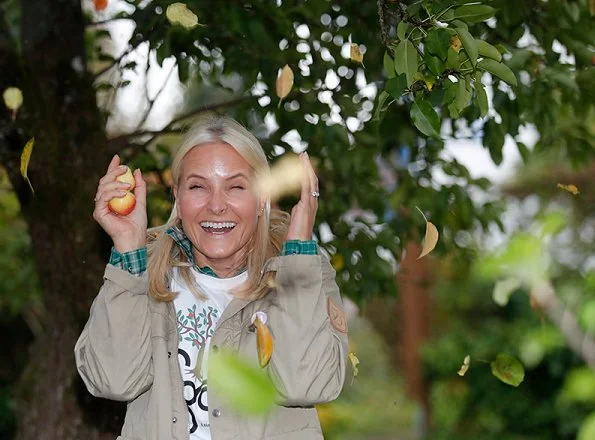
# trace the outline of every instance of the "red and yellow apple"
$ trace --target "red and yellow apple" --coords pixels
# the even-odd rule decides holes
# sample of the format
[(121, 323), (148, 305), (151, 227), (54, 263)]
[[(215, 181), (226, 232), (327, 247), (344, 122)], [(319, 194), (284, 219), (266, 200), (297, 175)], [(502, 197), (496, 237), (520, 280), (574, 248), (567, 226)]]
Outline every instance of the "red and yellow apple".
[(125, 195), (121, 197), (114, 197), (108, 202), (108, 206), (111, 211), (116, 213), (122, 216), (128, 215), (134, 208), (136, 203), (136, 199), (134, 195), (131, 191), (135, 188), (135, 180), (130, 168), (127, 168), (126, 172), (116, 178), (117, 181), (130, 184), (130, 186)]

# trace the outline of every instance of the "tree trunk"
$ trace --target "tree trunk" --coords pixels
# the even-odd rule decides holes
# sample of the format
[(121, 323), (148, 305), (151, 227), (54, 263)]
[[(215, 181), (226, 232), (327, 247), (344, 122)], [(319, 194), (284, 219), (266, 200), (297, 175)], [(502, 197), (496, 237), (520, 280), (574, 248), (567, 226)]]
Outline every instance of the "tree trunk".
[[(1, 124), (0, 157), (8, 172), (12, 184), (18, 195), (31, 238), (45, 306), (42, 334), (29, 349), (29, 362), (17, 389), (18, 440), (113, 439), (121, 426), (122, 405), (92, 398), (85, 389), (76, 371), (73, 350), (77, 338), (88, 315), (89, 307), (99, 288), (109, 246), (103, 233), (92, 219), (93, 201), (97, 183), (109, 161), (105, 147), (106, 141), (92, 83), (85, 67), (84, 26), (80, 0), (22, 0), (22, 64), (6, 65), (7, 57), (1, 60), (3, 72), (12, 72), (11, 79), (23, 90), (25, 103), (16, 121), (8, 121), (5, 114)], [(34, 196), (19, 173), (19, 157), (26, 140), (34, 135), (36, 139), (28, 174), (35, 191)]]

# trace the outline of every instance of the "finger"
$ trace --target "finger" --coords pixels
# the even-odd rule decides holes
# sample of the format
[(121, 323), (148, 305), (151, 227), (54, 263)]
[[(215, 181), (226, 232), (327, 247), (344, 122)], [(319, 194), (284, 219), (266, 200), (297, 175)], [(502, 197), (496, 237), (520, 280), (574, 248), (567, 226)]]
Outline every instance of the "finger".
[(115, 181), (118, 176), (125, 174), (126, 170), (127, 170), (127, 166), (123, 165), (120, 165), (109, 171), (100, 179), (99, 183), (101, 184), (110, 182)]
[(146, 206), (146, 184), (144, 180), (140, 169), (136, 169), (134, 172), (135, 184), (135, 188), (134, 192), (136, 199), (137, 203), (142, 206)]
[(301, 184), (301, 200), (305, 203), (309, 202), (309, 198), (311, 198), (311, 194), (309, 174), (307, 168), (308, 167), (307, 162), (307, 158), (306, 153), (300, 153), (300, 160), (302, 169)]
[(96, 199), (100, 198), (101, 194), (106, 191), (117, 190), (128, 190), (131, 186), (127, 183), (125, 183), (117, 181), (112, 181), (114, 182), (104, 183), (99, 185), (98, 188), (97, 192)]
[(318, 186), (318, 179), (315, 172), (310, 159), (308, 153), (305, 153), (306, 157), (306, 169), (308, 173), (309, 182), (311, 190), (312, 191), (316, 191), (317, 193), (319, 189)]
[(108, 203), (112, 198), (125, 196), (127, 192), (126, 190), (114, 189), (110, 189), (112, 190), (105, 191), (98, 195), (98, 197), (96, 201), (98, 206), (99, 205), (104, 205)]
[(116, 153), (112, 158), (108, 167), (108, 173), (113, 170), (120, 165), (120, 159), (118, 155)]

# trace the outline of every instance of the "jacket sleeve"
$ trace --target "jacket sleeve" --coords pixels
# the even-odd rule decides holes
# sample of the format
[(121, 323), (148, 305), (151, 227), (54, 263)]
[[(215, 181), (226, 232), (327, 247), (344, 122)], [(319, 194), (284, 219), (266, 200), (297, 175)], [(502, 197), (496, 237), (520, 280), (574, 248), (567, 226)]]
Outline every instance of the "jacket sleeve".
[(148, 293), (148, 276), (146, 272), (139, 276), (133, 275), (108, 263), (104, 275), (104, 282), (92, 305), (89, 318), (75, 346), (75, 356), (77, 369), (91, 395), (113, 400), (130, 401), (149, 388), (153, 381), (153, 374), (151, 340), (151, 322)]
[(275, 285), (276, 294), (272, 301), (267, 323), (274, 340), (273, 352), (267, 368), (282, 397), (282, 404), (286, 406), (308, 406), (332, 400), (339, 396), (345, 380), (348, 345), (347, 330), (342, 300), (335, 279), (335, 272), (326, 257), (322, 255), (290, 255), (273, 258), (264, 270), (277, 270)]

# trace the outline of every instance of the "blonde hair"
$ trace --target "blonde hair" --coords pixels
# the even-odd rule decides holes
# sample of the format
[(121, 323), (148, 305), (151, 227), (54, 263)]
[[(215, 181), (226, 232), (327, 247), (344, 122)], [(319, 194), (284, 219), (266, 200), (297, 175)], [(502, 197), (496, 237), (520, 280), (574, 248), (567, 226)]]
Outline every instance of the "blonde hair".
[[(265, 154), (259, 142), (247, 129), (231, 118), (222, 116), (209, 116), (198, 121), (188, 130), (180, 147), (176, 153), (171, 167), (174, 186), (179, 183), (184, 156), (193, 148), (200, 145), (217, 142), (222, 142), (231, 146), (248, 162), (256, 177), (271, 171)], [(201, 299), (205, 299), (205, 295), (199, 289), (191, 273), (192, 264), (183, 253), (179, 251), (174, 241), (165, 231), (172, 227), (181, 227), (181, 220), (178, 216), (175, 202), (169, 218), (165, 224), (149, 229), (147, 238), (148, 246), (148, 261), (149, 293), (155, 300), (164, 302), (173, 300), (178, 295), (169, 288), (173, 275), (173, 268), (177, 267), (180, 275), (188, 287)], [(246, 299), (256, 299), (265, 296), (272, 282), (273, 273), (261, 273), (264, 263), (270, 258), (279, 254), (286, 235), (290, 216), (281, 210), (271, 209), (270, 200), (265, 200), (263, 213), (259, 216), (256, 231), (248, 243), (247, 261), (245, 263), (248, 273), (248, 279), (241, 288), (234, 292), (236, 296)]]

